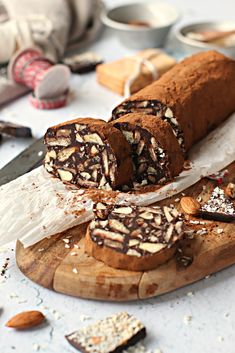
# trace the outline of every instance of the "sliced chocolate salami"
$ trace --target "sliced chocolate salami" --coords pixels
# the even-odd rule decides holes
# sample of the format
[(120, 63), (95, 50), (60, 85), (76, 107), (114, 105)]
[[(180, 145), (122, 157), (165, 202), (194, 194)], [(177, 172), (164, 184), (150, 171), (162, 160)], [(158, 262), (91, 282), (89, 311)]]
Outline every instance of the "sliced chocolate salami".
[(233, 202), (227, 197), (226, 196), (224, 190), (218, 187), (216, 187), (213, 191), (208, 202), (204, 204), (201, 208), (199, 212), (199, 216), (206, 219), (210, 219), (212, 220), (224, 222), (231, 222), (235, 221), (235, 210)]
[(184, 159), (182, 152), (169, 124), (157, 117), (149, 115), (147, 119), (140, 113), (132, 113), (124, 116), (114, 121), (113, 125), (121, 131), (130, 145), (132, 154), (132, 158), (134, 169), (134, 186), (152, 184), (160, 184), (172, 179), (175, 176), (179, 174), (183, 167)]
[(87, 118), (82, 118), (66, 122), (62, 124), (49, 128), (45, 136), (45, 144), (48, 151), (45, 158), (45, 167), (48, 172), (60, 178), (63, 182), (67, 182), (84, 187), (93, 187), (106, 190), (114, 189), (123, 184), (129, 183), (132, 178), (133, 171), (129, 145), (121, 132), (111, 125), (102, 120)]
[(231, 113), (235, 111), (235, 61), (215, 51), (207, 51), (209, 52), (200, 53), (184, 60), (175, 66), (156, 81), (129, 98), (122, 103), (113, 110), (111, 119), (115, 120), (126, 114), (139, 112), (144, 115), (154, 115), (169, 123), (175, 136), (177, 137), (179, 144), (184, 152), (189, 150), (193, 144), (206, 135), (209, 131), (217, 126), (228, 117)]
[(66, 336), (69, 343), (81, 352), (86, 353), (119, 353), (138, 342), (146, 336), (146, 329), (143, 324), (139, 320), (125, 312), (121, 312), (113, 315), (72, 333)]
[(147, 207), (142, 207), (131, 205), (110, 205), (98, 203), (95, 209), (95, 218), (88, 227), (86, 237), (85, 248), (87, 253), (99, 260), (112, 267), (129, 270), (140, 271), (153, 269), (169, 260), (174, 254), (176, 250), (178, 242), (184, 235), (184, 223), (183, 216), (174, 208), (165, 206), (162, 208), (157, 206)]

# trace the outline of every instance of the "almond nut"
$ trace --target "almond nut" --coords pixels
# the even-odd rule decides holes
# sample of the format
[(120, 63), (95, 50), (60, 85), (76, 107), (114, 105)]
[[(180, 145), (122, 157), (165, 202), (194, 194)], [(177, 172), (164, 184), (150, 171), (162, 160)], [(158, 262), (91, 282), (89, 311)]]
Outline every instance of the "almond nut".
[(180, 203), (182, 208), (184, 212), (190, 215), (196, 215), (198, 214), (200, 209), (200, 205), (198, 201), (190, 197), (182, 197)]
[(71, 172), (60, 169), (58, 169), (58, 173), (62, 181), (71, 181), (73, 178), (73, 174)]
[(225, 192), (226, 196), (227, 196), (232, 199), (235, 199), (235, 184), (233, 183), (229, 183), (226, 187)]
[(40, 324), (44, 321), (45, 317), (40, 311), (26, 311), (21, 313), (20, 313), (11, 318), (6, 324), (5, 326), (17, 329), (25, 329), (30, 328), (36, 326)]

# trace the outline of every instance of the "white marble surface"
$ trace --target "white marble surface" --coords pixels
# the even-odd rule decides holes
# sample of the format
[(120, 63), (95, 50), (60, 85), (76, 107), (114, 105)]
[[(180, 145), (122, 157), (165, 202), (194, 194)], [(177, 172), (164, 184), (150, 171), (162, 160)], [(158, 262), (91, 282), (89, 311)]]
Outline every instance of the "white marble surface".
[[(152, 350), (158, 348), (164, 353), (218, 353), (235, 353), (235, 306), (234, 302), (235, 288), (235, 265), (221, 272), (197, 283), (169, 294), (154, 299), (129, 303), (109, 303), (84, 300), (69, 297), (55, 293), (40, 287), (26, 279), (20, 272), (15, 264), (14, 253), (11, 249), (0, 249), (0, 268), (8, 256), (10, 258), (9, 267), (6, 273), (6, 278), (0, 276), (0, 353), (7, 353), (13, 352), (22, 353), (31, 353), (35, 351), (51, 353), (70, 352), (76, 352), (64, 339), (64, 335), (82, 326), (118, 311), (125, 310), (139, 317), (147, 325), (148, 335), (144, 345)], [(48, 126), (76, 116), (87, 116), (108, 117), (112, 108), (117, 102), (121, 101), (120, 97), (97, 85), (94, 74), (90, 74), (82, 77), (73, 76), (71, 84), (73, 88), (73, 93), (70, 104), (65, 108), (54, 111), (38, 111), (31, 107), (26, 96), (7, 106), (0, 111), (0, 119), (4, 119), (19, 122), (32, 127), (35, 138), (42, 136)], [(215, 19), (235, 19), (235, 4), (233, 0), (216, 1), (212, 0), (199, 0), (192, 2), (185, 0), (171, 0), (170, 2), (178, 6), (183, 14), (180, 24), (196, 20)], [(4, 323), (15, 313), (33, 309), (38, 309), (43, 311), (48, 319), (47, 324), (40, 328), (24, 332), (16, 332), (4, 327)], [(116, 38), (107, 32), (92, 48), (109, 60), (131, 53), (127, 49), (121, 46)], [(0, 148), (0, 168), (8, 162), (28, 145), (32, 141), (21, 141), (12, 139), (4, 141)], [(121, 1), (115, 0), (108, 0), (108, 5), (115, 5)], [(84, 315), (90, 316), (84, 321)]]

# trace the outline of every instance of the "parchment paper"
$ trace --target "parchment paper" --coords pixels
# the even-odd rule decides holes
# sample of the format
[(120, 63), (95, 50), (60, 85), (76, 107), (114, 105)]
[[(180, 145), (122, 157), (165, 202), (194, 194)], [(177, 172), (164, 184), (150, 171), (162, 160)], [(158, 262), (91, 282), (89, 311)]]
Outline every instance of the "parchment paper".
[[(44, 238), (61, 232), (92, 219), (93, 215), (92, 209), (93, 203), (88, 190), (69, 187), (63, 184), (60, 180), (53, 177), (46, 172), (42, 166), (35, 170), (7, 184), (0, 187), (0, 245), (2, 245), (19, 238), (26, 248)], [(183, 172), (171, 183), (166, 185), (155, 191), (142, 194), (128, 193), (117, 193), (115, 197), (115, 203), (131, 202), (140, 205), (148, 205), (178, 193), (194, 184), (203, 177), (214, 173), (224, 168), (235, 160), (235, 114), (234, 114), (221, 125), (193, 148), (190, 153), (189, 158), (192, 164), (192, 169)], [(105, 194), (97, 190), (97, 196), (101, 193), (103, 198)]]

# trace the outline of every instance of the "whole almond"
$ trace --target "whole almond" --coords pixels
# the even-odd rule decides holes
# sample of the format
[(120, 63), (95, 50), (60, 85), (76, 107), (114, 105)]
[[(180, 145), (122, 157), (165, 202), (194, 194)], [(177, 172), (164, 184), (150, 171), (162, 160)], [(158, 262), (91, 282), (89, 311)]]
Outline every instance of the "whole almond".
[(17, 329), (25, 329), (30, 328), (36, 326), (40, 324), (44, 321), (45, 317), (40, 311), (26, 311), (21, 313), (20, 313), (11, 318), (6, 324), (5, 326)]
[(230, 183), (226, 186), (225, 193), (229, 198), (234, 199), (235, 199), (235, 185), (234, 183)]
[(198, 214), (200, 209), (200, 205), (198, 201), (190, 197), (182, 197), (180, 203), (182, 208), (184, 212), (190, 215), (196, 215)]

